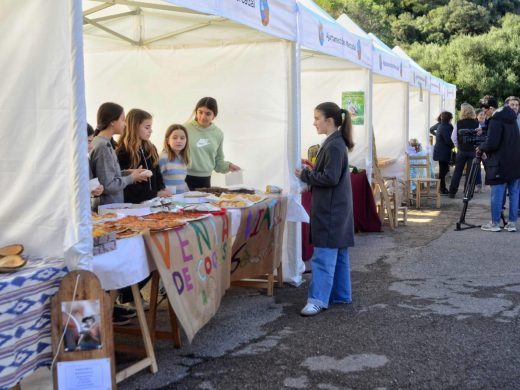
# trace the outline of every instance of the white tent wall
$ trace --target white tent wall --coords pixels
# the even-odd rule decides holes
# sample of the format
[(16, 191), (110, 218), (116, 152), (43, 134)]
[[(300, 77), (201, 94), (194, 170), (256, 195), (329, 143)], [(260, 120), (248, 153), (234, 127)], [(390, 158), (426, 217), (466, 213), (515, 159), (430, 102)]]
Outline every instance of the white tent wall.
[[(357, 70), (351, 69), (339, 70), (333, 71), (307, 70), (311, 65), (304, 60), (302, 63), (302, 90), (301, 109), (302, 123), (301, 128), (302, 150), (302, 157), (307, 157), (307, 150), (312, 145), (321, 144), (324, 139), (322, 135), (318, 135), (313, 125), (314, 119), (314, 108), (322, 102), (331, 101), (341, 105), (342, 97), (342, 93), (346, 91), (361, 91), (365, 93), (365, 99), (368, 95), (366, 79), (367, 75), (367, 70), (361, 69)], [(367, 119), (365, 117), (365, 125), (357, 125), (353, 126), (353, 137), (355, 145), (354, 149), (349, 153), (349, 164), (362, 169), (366, 169), (368, 149), (368, 132), (366, 128)], [(365, 110), (367, 104), (365, 100)]]
[(450, 111), (454, 114), (455, 113), (457, 109), (456, 104), (456, 86), (452, 84), (446, 83), (444, 85), (444, 92), (445, 96), (444, 98), (446, 110)]
[(77, 1), (59, 0), (49, 6), (46, 0), (15, 1), (9, 0), (0, 2), (1, 27), (4, 33), (0, 48), (4, 54), (0, 59), (0, 67), (4, 76), (0, 93), (0, 107), (1, 115), (0, 132), (2, 139), (0, 146), (0, 187), (4, 189), (0, 210), (0, 245), (22, 243), (27, 254), (39, 256), (65, 256), (69, 266), (86, 265), (91, 255), (92, 240), (91, 236), (86, 130), (83, 95), (82, 35), (81, 3)]
[(423, 90), (422, 88), (417, 88), (410, 86), (409, 95), (409, 139), (415, 138), (422, 144), (423, 148), (427, 149), (428, 143), (428, 135), (427, 135), (429, 119), (428, 100), (428, 92)]
[[(124, 51), (86, 54), (86, 81), (88, 116), (94, 125), (97, 107), (104, 101), (115, 101), (124, 106), (127, 111), (132, 108), (140, 108), (150, 112), (154, 116), (152, 141), (161, 151), (166, 129), (172, 123), (184, 123), (191, 118), (196, 103), (202, 96), (211, 96), (217, 99), (220, 111), (214, 123), (224, 131), (224, 150), (226, 159), (235, 163), (244, 169), (244, 184), (256, 188), (264, 188), (266, 184), (274, 184), (285, 188), (289, 186), (288, 170), (286, 165), (288, 88), (287, 69), (289, 50), (287, 42), (278, 43), (233, 45), (222, 47), (208, 47), (203, 49), (203, 56), (200, 47), (174, 50), (132, 49)], [(223, 175), (215, 174), (212, 182), (216, 185), (224, 184)]]
[(377, 154), (379, 158), (389, 159), (391, 163), (381, 169), (384, 176), (405, 179), (404, 158), (406, 150), (406, 137), (407, 133), (406, 124), (406, 117), (408, 114), (406, 110), (406, 103), (408, 91), (406, 84), (401, 82), (387, 82), (385, 83), (374, 83), (373, 88), (373, 123)]
[[(443, 83), (440, 79), (432, 75), (430, 78), (430, 122), (430, 126), (436, 123), (436, 119), (441, 112), (445, 110), (443, 103), (442, 93)], [(454, 114), (454, 112), (451, 113)]]

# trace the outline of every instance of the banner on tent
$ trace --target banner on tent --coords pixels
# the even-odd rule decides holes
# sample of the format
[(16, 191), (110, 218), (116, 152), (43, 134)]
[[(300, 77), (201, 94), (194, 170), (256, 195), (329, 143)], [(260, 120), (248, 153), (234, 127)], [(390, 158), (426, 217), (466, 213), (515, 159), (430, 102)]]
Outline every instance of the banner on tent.
[(364, 125), (364, 112), (365, 106), (364, 91), (345, 91), (342, 94), (341, 102), (342, 100), (342, 107), (349, 112), (353, 125)]
[(283, 245), (283, 235), (287, 209), (287, 197), (276, 197), (242, 210), (239, 228), (233, 244), (231, 263), (231, 281), (257, 277), (271, 273), (280, 265)]
[(198, 11), (203, 13), (212, 14), (217, 14), (218, 7), (217, 6), (217, 0), (165, 0), (175, 5)]
[(169, 301), (190, 342), (199, 329), (213, 317), (219, 308), (221, 299), (230, 283), (230, 253), (231, 242), (229, 217), (225, 214), (220, 216), (210, 216), (204, 219), (190, 222), (182, 228), (163, 232), (153, 232), (145, 235), (145, 241), (148, 249), (157, 267), (167, 293)]
[(220, 15), (249, 26), (255, 29), (266, 32), (267, 34), (294, 41), (296, 40), (296, 4), (295, 0), (228, 0), (220, 2)]
[(380, 49), (374, 48), (372, 70), (376, 73), (396, 79), (401, 80), (408, 82), (410, 75), (409, 65), (408, 62), (398, 56), (388, 53)]
[(346, 59), (352, 62), (368, 68), (372, 67), (372, 49), (370, 40), (358, 36), (348, 31), (336, 23), (323, 18), (301, 5), (299, 8), (299, 13), (301, 20), (300, 24), (301, 34), (301, 44), (311, 49)]

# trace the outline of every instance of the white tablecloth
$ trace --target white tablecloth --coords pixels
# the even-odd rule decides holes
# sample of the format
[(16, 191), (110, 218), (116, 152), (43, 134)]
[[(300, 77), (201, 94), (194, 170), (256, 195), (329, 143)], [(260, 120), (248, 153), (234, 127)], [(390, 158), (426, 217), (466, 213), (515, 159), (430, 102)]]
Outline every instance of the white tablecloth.
[(133, 237), (117, 240), (117, 249), (113, 251), (109, 252), (93, 257), (93, 271), (100, 280), (102, 288), (106, 290), (114, 290), (129, 286), (137, 283), (149, 276), (152, 271), (156, 269), (152, 261), (148, 259), (142, 234)]

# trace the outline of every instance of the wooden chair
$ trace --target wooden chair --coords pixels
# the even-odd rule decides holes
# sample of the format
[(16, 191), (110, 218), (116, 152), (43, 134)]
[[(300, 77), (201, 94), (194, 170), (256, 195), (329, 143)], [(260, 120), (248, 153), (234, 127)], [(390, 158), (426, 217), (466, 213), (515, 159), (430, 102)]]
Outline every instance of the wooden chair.
[[(397, 215), (398, 211), (397, 198), (397, 178), (393, 178), (383, 177), (383, 176), (380, 170), (377, 154), (374, 133), (372, 136), (372, 188), (374, 195), (374, 199), (379, 199), (379, 203), (377, 205), (379, 217), (382, 223), (384, 222), (385, 218), (388, 219), (390, 228), (392, 231), (397, 225)], [(392, 189), (389, 191), (389, 186)]]
[[(422, 201), (423, 200), (427, 201), (433, 198), (436, 202), (436, 207), (440, 209), (440, 180), (431, 177), (431, 173), (430, 158), (429, 154), (421, 155), (409, 155), (407, 152), (406, 157), (407, 192), (410, 204), (415, 203), (416, 208), (420, 210)], [(413, 184), (415, 184), (415, 193), (413, 190)]]

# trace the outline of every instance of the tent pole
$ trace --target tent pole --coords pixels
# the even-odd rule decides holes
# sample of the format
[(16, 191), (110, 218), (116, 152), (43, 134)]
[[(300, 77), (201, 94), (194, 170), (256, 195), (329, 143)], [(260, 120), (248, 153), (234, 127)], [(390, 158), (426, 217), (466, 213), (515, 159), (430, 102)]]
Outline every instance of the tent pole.
[(91, 260), (92, 256), (92, 238), (91, 234), (92, 228), (90, 213), (90, 196), (88, 188), (88, 161), (85, 155), (87, 149), (86, 118), (86, 109), (84, 79), (83, 46), (83, 26), (82, 3), (78, 0), (70, 2), (71, 22), (70, 26), (71, 38), (70, 42), (71, 72), (72, 99), (71, 104), (71, 126), (68, 138), (70, 145), (68, 158), (71, 163), (67, 193), (68, 193), (68, 215), (65, 236), (63, 244), (65, 263), (69, 268), (69, 270), (80, 269), (92, 270)]
[(404, 83), (405, 104), (404, 111), (404, 120), (405, 142), (404, 148), (405, 152), (407, 150), (408, 142), (410, 138), (410, 127), (409, 123), (410, 109), (409, 105), (410, 95), (410, 87), (408, 82)]
[[(289, 183), (290, 183), (289, 196), (296, 202), (301, 203), (301, 199), (299, 181), (294, 174), (294, 170), (301, 167), (301, 136), (300, 132), (301, 126), (301, 85), (300, 48), (297, 43), (289, 42), (290, 47), (289, 88), (289, 106), (288, 117), (287, 152)], [(287, 222), (287, 254), (289, 262), (296, 265), (292, 271), (293, 275), (284, 276), (284, 280), (296, 285), (301, 284), (302, 280), (300, 269), (303, 263), (302, 256), (302, 251), (301, 222)]]
[(372, 179), (372, 151), (373, 145), (372, 145), (374, 137), (373, 136), (372, 111), (373, 81), (373, 74), (371, 69), (366, 69), (365, 71), (366, 75), (365, 80), (366, 80), (365, 89), (365, 131), (367, 144), (366, 159), (366, 172), (369, 183), (371, 183)]

